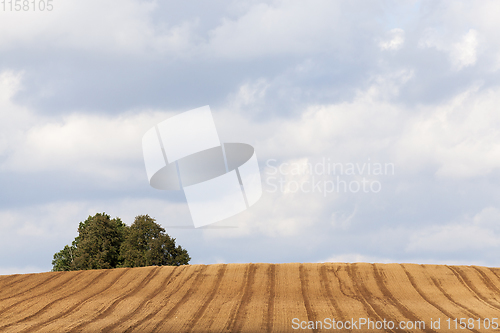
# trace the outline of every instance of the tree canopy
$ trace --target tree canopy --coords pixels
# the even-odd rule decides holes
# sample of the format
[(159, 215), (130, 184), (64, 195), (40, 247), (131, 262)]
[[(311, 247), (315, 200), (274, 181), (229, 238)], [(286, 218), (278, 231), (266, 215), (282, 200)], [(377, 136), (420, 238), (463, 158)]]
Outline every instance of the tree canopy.
[(111, 219), (109, 215), (97, 213), (93, 216), (89, 216), (84, 222), (80, 222), (78, 229), (79, 234), (71, 244), (66, 246), (60, 251), (54, 254), (52, 263), (54, 271), (62, 271), (115, 268), (120, 267), (141, 267), (155, 265), (167, 265), (176, 266), (188, 264), (190, 260), (187, 250), (175, 245), (175, 239), (166, 234), (164, 229), (159, 225), (148, 215), (138, 215), (130, 228), (118, 218)]
[(190, 260), (187, 251), (183, 249), (179, 246), (175, 247), (175, 240), (165, 233), (165, 229), (154, 222), (156, 221), (147, 215), (136, 216), (134, 223), (129, 227), (126, 239), (121, 245), (121, 258), (125, 267), (138, 267), (154, 265), (168, 265), (177, 266), (186, 263)]

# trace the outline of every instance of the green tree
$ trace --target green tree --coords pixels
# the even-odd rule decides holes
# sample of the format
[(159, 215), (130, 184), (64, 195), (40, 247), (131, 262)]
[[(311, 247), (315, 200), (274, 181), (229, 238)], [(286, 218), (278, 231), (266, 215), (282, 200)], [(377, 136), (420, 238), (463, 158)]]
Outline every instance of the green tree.
[(62, 271), (96, 269), (101, 269), (121, 267), (138, 267), (154, 265), (181, 265), (188, 264), (190, 258), (187, 251), (179, 246), (175, 247), (175, 239), (170, 237), (161, 226), (155, 223), (154, 219), (146, 215), (137, 216), (131, 227), (126, 226), (119, 218), (111, 219), (109, 215), (99, 213), (94, 216), (89, 216), (84, 222), (80, 222), (78, 229), (78, 235), (70, 246), (66, 245), (62, 250), (53, 255), (53, 271)]
[(71, 246), (66, 245), (62, 250), (54, 254), (52, 262), (53, 267), (52, 271), (67, 271), (74, 270), (74, 253), (76, 252), (76, 248), (73, 243)]
[(87, 220), (80, 223), (78, 229), (79, 235), (75, 241), (77, 245), (74, 262), (76, 269), (101, 269), (114, 268), (120, 265), (119, 255), (120, 247), (125, 237), (127, 227), (119, 218), (111, 219), (109, 215), (99, 213), (94, 216), (89, 216)]
[(121, 257), (124, 267), (141, 267), (155, 265), (167, 265), (176, 266), (188, 264), (190, 260), (187, 250), (175, 245), (175, 239), (170, 237), (161, 226), (154, 222), (156, 221), (148, 215), (141, 215), (136, 217), (134, 222), (129, 229), (126, 237), (121, 247)]

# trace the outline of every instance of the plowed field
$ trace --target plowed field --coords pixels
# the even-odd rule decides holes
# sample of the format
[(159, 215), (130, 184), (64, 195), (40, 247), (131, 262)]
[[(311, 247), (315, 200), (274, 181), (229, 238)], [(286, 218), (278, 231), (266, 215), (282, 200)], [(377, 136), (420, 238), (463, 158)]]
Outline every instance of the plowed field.
[(494, 332), (500, 317), (500, 269), (483, 267), (400, 264), (351, 264), (328, 263), (324, 264), (234, 264), (200, 265), (64, 272), (0, 276), (0, 332), (261, 332), (295, 332), (299, 331), (322, 332), (404, 332)]

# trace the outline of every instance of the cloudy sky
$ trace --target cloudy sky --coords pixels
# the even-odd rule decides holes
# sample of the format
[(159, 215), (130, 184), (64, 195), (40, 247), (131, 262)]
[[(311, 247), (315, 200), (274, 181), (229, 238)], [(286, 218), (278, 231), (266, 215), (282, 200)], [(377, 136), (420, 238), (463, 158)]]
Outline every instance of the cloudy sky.
[[(76, 236), (78, 223), (100, 211), (131, 224), (136, 215), (150, 214), (190, 253), (193, 263), (362, 261), (500, 265), (500, 26), (498, 1), (395, 1), (205, 1), (193, 2), (126, 0), (52, 0), (53, 11), (0, 9), (0, 274), (50, 271), (52, 256)], [(261, 170), (264, 193), (259, 202), (245, 212), (218, 223), (231, 228), (197, 229), (169, 228), (193, 224), (183, 192), (159, 191), (149, 186), (143, 160), (141, 142), (143, 134), (157, 123), (181, 112), (209, 104), (222, 142), (245, 142), (255, 147)], [(323, 172), (322, 168), (336, 163), (336, 174)], [(307, 173), (307, 163), (317, 169)]]

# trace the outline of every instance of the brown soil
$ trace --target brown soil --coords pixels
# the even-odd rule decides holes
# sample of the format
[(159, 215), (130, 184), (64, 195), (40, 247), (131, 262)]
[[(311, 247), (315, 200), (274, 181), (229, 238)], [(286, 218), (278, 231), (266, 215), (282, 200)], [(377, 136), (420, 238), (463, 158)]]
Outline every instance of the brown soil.
[[(500, 317), (500, 269), (487, 267), (399, 264), (348, 264), (336, 263), (314, 264), (225, 264), (82, 271), (0, 276), (0, 332), (278, 332), (492, 332), (500, 330), (494, 328)], [(328, 326), (331, 320), (357, 322), (357, 330), (333, 329)], [(360, 324), (360, 317), (375, 322), (392, 321), (396, 326), (379, 329)], [(424, 321), (426, 327), (398, 329), (399, 323)], [(465, 320), (466, 329), (460, 329), (460, 318)], [(303, 328), (314, 323), (312, 329), (296, 329), (301, 323)], [(440, 328), (429, 325), (440, 319)]]

